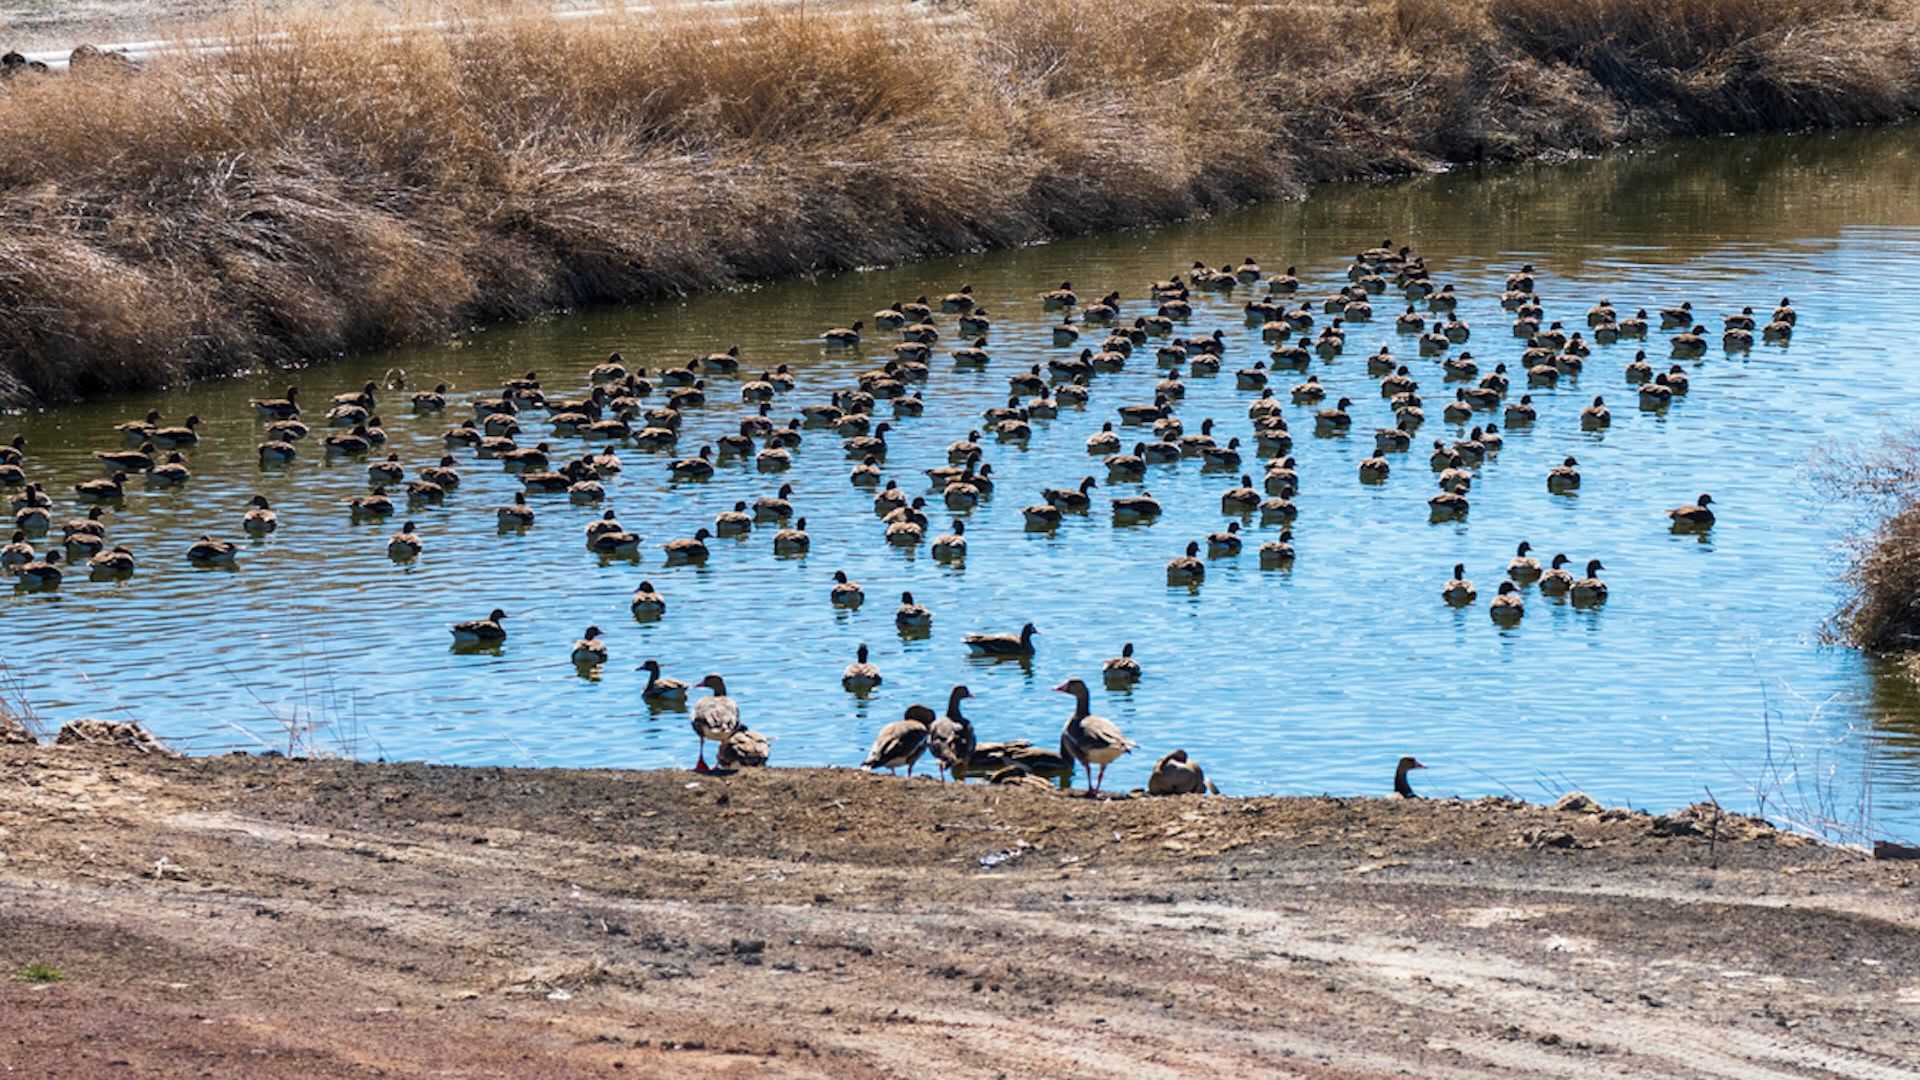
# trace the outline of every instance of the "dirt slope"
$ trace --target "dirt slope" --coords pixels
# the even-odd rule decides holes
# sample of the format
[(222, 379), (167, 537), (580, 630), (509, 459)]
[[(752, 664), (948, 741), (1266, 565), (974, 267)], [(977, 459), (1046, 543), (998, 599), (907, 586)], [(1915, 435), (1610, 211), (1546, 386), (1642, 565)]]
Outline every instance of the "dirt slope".
[(1381, 1076), (1911, 1077), (1920, 1067), (1920, 869), (1781, 836), (1740, 819), (1590, 813), (1505, 803), (1259, 798), (1095, 800), (1040, 791), (793, 769), (743, 775), (473, 769), (234, 758), (183, 760), (86, 748), (0, 747), (0, 969), (56, 968), (59, 982), (0, 981), (0, 1070), (30, 1075), (463, 1076)]

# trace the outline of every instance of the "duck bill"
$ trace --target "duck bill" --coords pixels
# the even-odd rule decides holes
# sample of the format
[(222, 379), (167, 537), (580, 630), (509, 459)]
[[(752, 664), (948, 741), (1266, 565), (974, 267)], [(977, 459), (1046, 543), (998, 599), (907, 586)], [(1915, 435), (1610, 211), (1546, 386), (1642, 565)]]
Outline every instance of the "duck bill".
[(1064, 683), (1051, 688), (1057, 692), (1070, 692), (1070, 687)]

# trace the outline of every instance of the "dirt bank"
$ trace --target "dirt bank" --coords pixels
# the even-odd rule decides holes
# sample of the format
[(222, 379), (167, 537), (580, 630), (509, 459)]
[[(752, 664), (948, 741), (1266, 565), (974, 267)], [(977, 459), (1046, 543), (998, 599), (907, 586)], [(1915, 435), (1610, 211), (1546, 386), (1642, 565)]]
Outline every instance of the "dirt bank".
[(1349, 4), (1133, 2), (1125, 20), (1089, 0), (820, 4), (758, 12), (675, 4), (562, 23), (545, 4), (450, 2), (404, 13), (436, 28), (397, 35), (390, 5), (274, 17), (244, 11), (206, 31), (243, 39), (235, 51), (155, 59), (137, 73), (105, 62), (68, 76), (16, 76), (0, 85), (0, 231), (0, 403), (50, 402), (408, 341), (438, 341), (453, 328), (583, 303), (640, 299), (1185, 217), (1220, 207), (1296, 194), (1312, 182), (1405, 173), (1445, 162), (1504, 161), (1667, 135), (1792, 129), (1908, 119), (1920, 112), (1920, 12), (1910, 0), (1589, 0), (1543, 6), (1515, 0), (1373, 0)]
[(1519, 804), (1355, 799), (1091, 799), (1039, 791), (795, 769), (731, 776), (307, 762), (245, 757), (182, 760), (90, 748), (0, 746), (0, 968), (56, 970), (58, 982), (0, 982), (0, 1067), (29, 1075), (176, 1075), (319, 1076), (407, 1075), (1146, 1076), (1166, 1075), (1451, 1076), (1897, 1076), (1920, 1062), (1920, 868), (1781, 836), (1742, 820), (1563, 811)]

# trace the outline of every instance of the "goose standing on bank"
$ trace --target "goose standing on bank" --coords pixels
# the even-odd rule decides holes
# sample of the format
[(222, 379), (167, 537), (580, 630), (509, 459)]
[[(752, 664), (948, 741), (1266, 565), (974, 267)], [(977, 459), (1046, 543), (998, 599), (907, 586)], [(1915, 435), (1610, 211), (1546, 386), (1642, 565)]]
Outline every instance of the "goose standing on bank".
[(954, 780), (964, 782), (977, 743), (976, 734), (970, 721), (961, 713), (960, 702), (973, 696), (965, 685), (957, 685), (952, 689), (945, 714), (933, 722), (929, 729), (928, 746), (943, 776), (951, 776)]
[(1396, 770), (1393, 788), (1395, 794), (1406, 799), (1420, 798), (1411, 788), (1407, 774), (1414, 769), (1423, 769), (1427, 767), (1412, 756), (1404, 756), (1399, 760)]
[(742, 728), (737, 703), (728, 695), (724, 681), (719, 674), (708, 674), (695, 686), (710, 689), (712, 693), (694, 703), (690, 723), (699, 738), (699, 752), (695, 772), (710, 771), (704, 760), (704, 743), (710, 739), (722, 744)]
[(936, 719), (931, 709), (923, 705), (915, 704), (907, 707), (903, 719), (885, 725), (878, 735), (861, 767), (868, 769), (887, 768), (893, 772), (903, 765), (911, 778), (913, 766), (927, 748), (931, 725)]
[[(1075, 702), (1074, 712), (1062, 728), (1061, 743), (1063, 755), (1085, 767), (1092, 792), (1098, 794), (1106, 766), (1138, 746), (1126, 738), (1110, 720), (1090, 714), (1088, 689), (1082, 680), (1073, 678), (1055, 687), (1055, 691), (1071, 694)], [(1099, 765), (1098, 775), (1092, 768)]]

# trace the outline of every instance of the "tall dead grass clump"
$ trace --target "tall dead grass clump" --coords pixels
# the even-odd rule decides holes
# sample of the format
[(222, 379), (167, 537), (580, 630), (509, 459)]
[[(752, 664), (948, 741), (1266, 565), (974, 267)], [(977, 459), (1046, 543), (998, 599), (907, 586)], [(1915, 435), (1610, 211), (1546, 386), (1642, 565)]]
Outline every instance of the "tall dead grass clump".
[(434, 337), (469, 321), (520, 317), (554, 306), (637, 299), (1180, 217), (1297, 192), (1306, 183), (1602, 145), (1626, 135), (1847, 122), (1920, 112), (1919, 16), (1889, 0), (1679, 0), (1578, 0), (1535, 10), (1511, 0), (1372, 0), (1342, 5), (1193, 4), (1188, 0), (1138, 0), (1121, 15), (1090, 0), (975, 0), (943, 6), (667, 7), (563, 21), (543, 5), (426, 0), (427, 6), (370, 6), (209, 28), (238, 42), (230, 52), (164, 56), (127, 75), (113, 67), (0, 84), (0, 394), (0, 404), (82, 396)]
[(1636, 117), (1635, 130), (1647, 133), (1694, 133), (1791, 129), (1889, 121), (1912, 115), (1920, 100), (1915, 11), (1903, 0), (1574, 0), (1542, 6), (1517, 0), (1487, 0), (1490, 17), (1498, 28), (1524, 50), (1584, 70)]
[(1815, 453), (1809, 468), (1810, 488), (1820, 500), (1840, 506), (1849, 512), (1846, 567), (1842, 579), (1847, 593), (1833, 621), (1839, 637), (1853, 646), (1871, 651), (1920, 653), (1920, 428), (1891, 433), (1870, 444), (1828, 444)]

